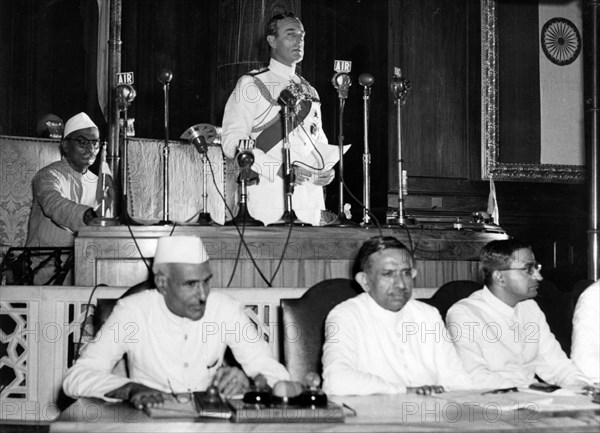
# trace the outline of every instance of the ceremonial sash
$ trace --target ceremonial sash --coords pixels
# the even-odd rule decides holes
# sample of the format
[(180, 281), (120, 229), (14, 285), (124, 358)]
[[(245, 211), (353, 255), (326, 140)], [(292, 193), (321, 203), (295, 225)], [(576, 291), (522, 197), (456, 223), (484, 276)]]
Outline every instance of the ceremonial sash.
[[(284, 138), (284, 128), (282, 112), (280, 111), (268, 124), (260, 133), (256, 138), (255, 143), (256, 148), (260, 149), (265, 153), (269, 151)], [(297, 115), (293, 116), (291, 120), (291, 127), (290, 133), (300, 126), (302, 122), (308, 115), (312, 106), (312, 101), (308, 100), (302, 100), (299, 104), (300, 109)], [(256, 85), (263, 97), (273, 105), (278, 104), (272, 97), (263, 82), (258, 77), (253, 77)]]

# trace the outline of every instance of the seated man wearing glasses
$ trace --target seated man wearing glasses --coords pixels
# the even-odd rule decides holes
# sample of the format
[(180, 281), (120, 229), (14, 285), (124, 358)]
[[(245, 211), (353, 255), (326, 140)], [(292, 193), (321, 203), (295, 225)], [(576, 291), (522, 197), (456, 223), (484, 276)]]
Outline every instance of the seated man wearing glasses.
[(447, 328), (467, 370), (479, 388), (527, 387), (536, 381), (536, 375), (546, 382), (561, 386), (577, 387), (589, 385), (589, 381), (563, 351), (549, 328), (544, 314), (534, 300), (541, 280), (541, 265), (536, 262), (534, 254), (529, 246), (517, 240), (490, 241), (482, 250), (480, 256), (480, 265), (483, 272), (485, 286), (452, 306), (447, 314)]
[(452, 343), (446, 335), (444, 323), (436, 308), (411, 298), (416, 271), (414, 260), (409, 250), (395, 237), (374, 237), (364, 242), (357, 256), (359, 271), (354, 278), (366, 292), (344, 302), (333, 308), (326, 320), (323, 359), (323, 388), (326, 393), (341, 395), (355, 395), (407, 393), (429, 394), (443, 392), (445, 388), (456, 389), (471, 388), (471, 382), (465, 371)]
[(38, 171), (33, 180), (33, 202), (26, 247), (60, 247), (73, 245), (75, 233), (97, 216), (95, 212), (103, 196), (103, 192), (98, 190), (98, 177), (88, 169), (94, 163), (100, 149), (99, 130), (87, 114), (82, 112), (72, 117), (66, 122), (61, 145), (62, 159), (47, 166)]

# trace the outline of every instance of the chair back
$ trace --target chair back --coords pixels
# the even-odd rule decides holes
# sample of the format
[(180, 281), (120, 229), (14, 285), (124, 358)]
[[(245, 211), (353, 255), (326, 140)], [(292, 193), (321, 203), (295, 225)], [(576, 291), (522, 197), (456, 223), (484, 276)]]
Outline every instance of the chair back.
[(154, 289), (154, 284), (151, 278), (146, 280), (131, 287), (117, 299), (112, 299), (98, 298), (96, 308), (92, 318), (93, 330), (93, 335), (95, 336), (104, 324), (112, 312), (118, 300), (140, 292), (145, 290)]
[(308, 289), (300, 299), (281, 299), (283, 354), (284, 362), (293, 379), (303, 381), (307, 373), (313, 372), (321, 375), (322, 369), (321, 357), (324, 340), (324, 331), (325, 320), (330, 310), (338, 304), (363, 292), (362, 288), (353, 280), (341, 278), (322, 281)]
[(448, 310), (452, 305), (460, 300), (469, 296), (474, 292), (482, 288), (482, 284), (471, 280), (456, 280), (443, 284), (430, 299), (419, 299), (422, 301), (437, 308), (444, 321)]

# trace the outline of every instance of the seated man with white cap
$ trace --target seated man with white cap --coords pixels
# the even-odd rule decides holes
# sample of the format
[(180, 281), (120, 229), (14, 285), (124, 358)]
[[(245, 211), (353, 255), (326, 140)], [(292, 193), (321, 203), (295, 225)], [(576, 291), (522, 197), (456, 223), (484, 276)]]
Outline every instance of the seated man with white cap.
[[(68, 371), (63, 384), (64, 392), (71, 397), (95, 397), (107, 400), (117, 399), (130, 401), (137, 408), (162, 405), (165, 393), (175, 394), (203, 391), (213, 384), (226, 397), (245, 391), (249, 384), (248, 377), (255, 378), (259, 376), (271, 386), (280, 380), (289, 380), (289, 372), (273, 358), (267, 343), (263, 340), (238, 301), (222, 293), (210, 291), (209, 283), (212, 273), (205, 248), (200, 238), (192, 236), (175, 236), (159, 238), (153, 266), (156, 290), (147, 290), (119, 300), (112, 313), (100, 331), (96, 340), (88, 344), (74, 366)], [(113, 367), (126, 353), (130, 378), (112, 375)], [(228, 345), (244, 371), (223, 365), (223, 356)]]
[(88, 169), (95, 161), (100, 148), (99, 131), (97, 127), (87, 114), (81, 112), (68, 120), (65, 125), (61, 147), (63, 158), (39, 170), (33, 180), (33, 202), (26, 247), (60, 247), (73, 245), (75, 233), (97, 216), (94, 209), (98, 207), (103, 195), (102, 191), (98, 192), (98, 177)]

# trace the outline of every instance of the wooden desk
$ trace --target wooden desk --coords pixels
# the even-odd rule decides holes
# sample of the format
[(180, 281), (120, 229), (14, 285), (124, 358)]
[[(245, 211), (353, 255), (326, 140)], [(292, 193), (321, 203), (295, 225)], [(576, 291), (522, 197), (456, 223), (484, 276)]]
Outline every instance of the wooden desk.
[[(214, 272), (213, 285), (217, 287), (227, 287), (233, 272), (232, 287), (268, 287), (255, 268), (247, 251), (243, 247), (236, 267), (236, 258), (241, 238), (234, 226), (177, 226), (173, 227), (149, 226), (131, 227), (131, 233), (126, 226), (111, 227), (85, 227), (79, 233), (75, 241), (75, 285), (80, 286), (92, 286), (102, 283), (112, 286), (130, 286), (147, 279), (148, 271), (141, 257), (153, 258), (158, 237), (171, 235), (196, 235), (202, 238), (206, 246)], [(289, 229), (284, 227), (247, 227), (244, 232), (244, 238), (255, 262), (267, 279), (271, 280), (282, 256), (284, 260), (271, 284), (276, 287), (309, 287), (328, 278), (352, 278), (352, 267), (359, 248), (363, 241), (378, 234), (377, 230), (356, 228), (294, 227), (284, 255), (284, 248)], [(493, 240), (507, 238), (507, 234), (468, 230), (454, 230), (450, 228), (433, 228), (413, 227), (407, 231), (403, 229), (384, 229), (383, 234), (397, 237), (407, 245), (415, 245), (418, 271), (415, 286), (425, 288), (437, 288), (447, 281), (462, 279), (479, 280), (478, 269), (478, 257), (481, 247)]]
[(207, 421), (196, 419), (154, 419), (126, 404), (109, 404), (95, 399), (81, 399), (65, 410), (50, 427), (51, 432), (111, 431), (128, 432), (151, 432), (156, 431), (191, 432), (315, 432), (319, 431), (336, 432), (441, 432), (483, 431), (538, 432), (573, 431), (584, 432), (598, 432), (600, 425), (600, 407), (589, 402), (581, 404), (581, 409), (541, 412), (511, 410), (488, 404), (459, 404), (452, 400), (438, 397), (425, 397), (413, 395), (377, 395), (365, 397), (350, 396), (332, 398), (339, 403), (345, 403), (356, 411), (357, 416), (347, 416), (345, 423), (279, 423), (267, 424), (231, 423), (227, 421)]

